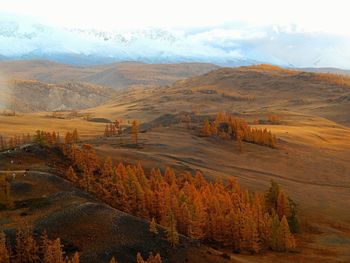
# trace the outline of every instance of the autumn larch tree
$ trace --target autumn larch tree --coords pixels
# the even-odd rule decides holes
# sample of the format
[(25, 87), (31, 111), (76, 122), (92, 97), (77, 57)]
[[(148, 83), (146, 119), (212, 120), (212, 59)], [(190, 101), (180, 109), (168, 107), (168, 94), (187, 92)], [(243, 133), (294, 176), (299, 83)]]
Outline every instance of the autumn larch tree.
[(271, 185), (266, 194), (266, 198), (265, 196), (266, 202), (268, 207), (276, 212), (277, 208), (277, 203), (278, 197), (280, 190), (280, 188), (278, 184), (273, 180), (271, 180)]
[(205, 119), (204, 124), (202, 130), (202, 135), (205, 136), (211, 136), (211, 129), (210, 124), (208, 119)]
[(71, 259), (70, 261), (69, 259), (69, 263), (79, 263), (80, 261), (80, 256), (78, 252), (75, 252), (72, 258)]
[(117, 260), (116, 262), (115, 257), (111, 257), (113, 258), (108, 262), (111, 263), (117, 263)]
[(150, 223), (149, 231), (154, 234), (157, 235), (158, 233), (157, 226), (156, 222), (154, 218), (153, 217)]
[(239, 152), (242, 152), (243, 146), (242, 140), (243, 136), (243, 131), (239, 130), (237, 130), (236, 133), (237, 147)]
[(284, 193), (283, 191), (279, 191), (278, 197), (277, 200), (277, 211), (276, 211), (280, 219), (282, 219), (283, 216), (285, 216), (289, 217), (290, 215), (289, 206), (287, 198)]
[(142, 257), (140, 252), (138, 252), (136, 258), (136, 262), (139, 263), (146, 263)]
[(3, 263), (10, 263), (10, 254), (7, 245), (6, 241), (6, 237), (4, 233), (2, 232), (0, 232), (0, 262)]
[(76, 174), (73, 168), (71, 167), (73, 166), (70, 166), (66, 173), (66, 175), (67, 179), (73, 182), (78, 182), (79, 179)]
[[(256, 253), (269, 247), (273, 250), (279, 250), (281, 233), (288, 233), (285, 226), (280, 229), (280, 219), (277, 211), (292, 211), (292, 201), (287, 197), (288, 202), (283, 201), (280, 193), (282, 189), (273, 181), (269, 190), (265, 195), (243, 191), (235, 180), (230, 180), (226, 183), (219, 181), (209, 182), (198, 170), (195, 176), (188, 172), (177, 174), (168, 166), (162, 174), (159, 169), (153, 169), (146, 175), (140, 163), (134, 165), (114, 164), (110, 158), (100, 161), (91, 145), (86, 145), (76, 149), (76, 161), (73, 167), (77, 167), (78, 177), (84, 179), (77, 181), (78, 185), (112, 206), (134, 215), (143, 217), (156, 222), (150, 224), (150, 231), (157, 221), (166, 228), (166, 237), (171, 245), (176, 245), (180, 239), (177, 231), (198, 240), (209, 240), (221, 245), (230, 247), (243, 251)], [(71, 149), (66, 156), (72, 160)], [(289, 220), (288, 215), (283, 215)]]
[(109, 125), (107, 124), (106, 124), (104, 133), (104, 137), (109, 137), (110, 135)]
[(1, 176), (0, 179), (0, 204), (3, 204), (6, 208), (10, 208), (13, 207), (13, 200), (11, 194), (11, 186), (8, 180), (8, 177), (6, 176)]
[(179, 235), (176, 228), (176, 222), (173, 211), (170, 209), (169, 209), (167, 217), (167, 227), (166, 231), (167, 237), (168, 242), (174, 247), (179, 243)]
[(138, 251), (136, 258), (136, 263), (162, 263), (162, 261), (159, 253), (158, 253), (154, 256), (152, 252), (147, 260), (144, 260), (139, 252)]
[(135, 144), (138, 144), (138, 140), (139, 128), (139, 124), (137, 120), (134, 120), (132, 123), (132, 129), (131, 127), (132, 137)]
[(39, 262), (39, 258), (38, 249), (35, 239), (33, 237), (32, 232), (28, 227), (24, 229), (19, 229), (16, 233), (16, 246), (15, 248), (16, 252), (15, 261), (19, 263), (26, 262), (31, 263), (35, 263)]
[(63, 255), (62, 247), (59, 237), (58, 239), (51, 241), (50, 241), (44, 254), (44, 263), (65, 263)]
[(1, 135), (0, 136), (0, 150), (5, 150), (6, 149), (6, 145), (5, 141)]
[(279, 247), (280, 243), (279, 236), (279, 232), (280, 222), (278, 216), (279, 215), (275, 215), (271, 221), (270, 230), (270, 235), (269, 246), (272, 250), (277, 251)]
[(278, 239), (279, 243), (278, 244), (277, 250), (283, 252), (293, 251), (295, 249), (296, 245), (295, 239), (294, 238), (290, 231), (289, 227), (288, 222), (285, 215), (282, 218), (278, 231)]
[(72, 140), (75, 144), (76, 143), (79, 141), (79, 137), (77, 129), (74, 129), (73, 133), (72, 134)]

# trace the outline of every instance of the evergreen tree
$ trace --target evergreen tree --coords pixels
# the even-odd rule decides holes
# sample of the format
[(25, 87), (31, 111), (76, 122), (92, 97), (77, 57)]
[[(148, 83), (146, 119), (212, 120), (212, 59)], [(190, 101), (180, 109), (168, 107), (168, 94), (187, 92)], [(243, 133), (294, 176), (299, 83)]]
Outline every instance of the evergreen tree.
[(266, 194), (266, 198), (265, 196), (266, 202), (268, 207), (273, 210), (276, 211), (277, 207), (277, 203), (278, 197), (280, 190), (280, 188), (278, 184), (273, 180), (271, 180), (271, 185)]
[(288, 219), (288, 224), (292, 233), (298, 233), (300, 230), (299, 220), (297, 214), (297, 206), (293, 200), (289, 198), (288, 200), (289, 206), (290, 216), (286, 219)]
[(280, 243), (279, 236), (279, 232), (280, 222), (278, 216), (279, 215), (275, 215), (271, 222), (271, 228), (270, 226), (271, 231), (270, 236), (270, 240), (269, 245), (272, 250), (277, 251), (279, 250)]

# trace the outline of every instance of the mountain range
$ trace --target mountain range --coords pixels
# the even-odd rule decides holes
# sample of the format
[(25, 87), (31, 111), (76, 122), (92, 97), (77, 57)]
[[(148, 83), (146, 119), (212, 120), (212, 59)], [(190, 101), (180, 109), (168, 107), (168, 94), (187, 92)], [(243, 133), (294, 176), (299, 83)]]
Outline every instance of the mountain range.
[(146, 63), (162, 63), (197, 62), (211, 63), (221, 66), (241, 66), (265, 63), (290, 67), (327, 67), (350, 68), (348, 63), (346, 39), (342, 37), (318, 32), (310, 34), (292, 26), (284, 26), (276, 25), (253, 27), (243, 24), (230, 24), (207, 28), (174, 28), (148, 27), (136, 29), (126, 29), (122, 28), (110, 29), (82, 28), (70, 28), (51, 25), (20, 15), (9, 15), (0, 13), (0, 60), (11, 59), (41, 59), (54, 61), (67, 64), (81, 65), (102, 64), (125, 61), (134, 61)]

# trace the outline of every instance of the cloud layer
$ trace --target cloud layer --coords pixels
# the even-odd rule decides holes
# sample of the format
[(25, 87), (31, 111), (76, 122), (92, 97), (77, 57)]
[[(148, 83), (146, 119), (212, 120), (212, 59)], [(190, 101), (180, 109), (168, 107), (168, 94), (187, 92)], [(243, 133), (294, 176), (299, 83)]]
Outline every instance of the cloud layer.
[(0, 15), (0, 55), (10, 58), (48, 58), (70, 63), (72, 58), (82, 56), (90, 58), (92, 62), (102, 62), (132, 60), (138, 61), (163, 63), (187, 61), (196, 61), (209, 62), (224, 65), (235, 65), (257, 63), (270, 63), (287, 66), (304, 67), (331, 67), (350, 68), (350, 38), (345, 35), (339, 35), (322, 32), (307, 32), (292, 24), (285, 26), (276, 25), (252, 26), (245, 23), (228, 23), (216, 26), (206, 27), (169, 28), (153, 27), (141, 29), (105, 30), (57, 27), (44, 25), (28, 17)]

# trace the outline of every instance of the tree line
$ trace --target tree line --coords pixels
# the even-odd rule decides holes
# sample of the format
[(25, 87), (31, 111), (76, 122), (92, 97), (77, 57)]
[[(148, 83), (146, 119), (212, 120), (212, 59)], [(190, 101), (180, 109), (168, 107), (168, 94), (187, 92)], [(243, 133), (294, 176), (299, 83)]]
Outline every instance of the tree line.
[(66, 178), (79, 187), (91, 193), (110, 205), (123, 211), (155, 222), (166, 228), (167, 238), (170, 243), (175, 246), (178, 242), (178, 232), (196, 240), (210, 243), (214, 243), (240, 251), (257, 253), (270, 249), (276, 251), (292, 251), (296, 247), (294, 235), (290, 232), (296, 232), (298, 223), (296, 206), (293, 202), (276, 183), (272, 182), (271, 187), (267, 193), (253, 193), (242, 189), (235, 179), (231, 178), (226, 182), (206, 180), (201, 172), (197, 171), (194, 175), (188, 172), (178, 173), (168, 166), (163, 173), (158, 169), (151, 169), (147, 174), (140, 163), (134, 165), (114, 164), (111, 158), (100, 159), (91, 145), (84, 144), (79, 147), (71, 141), (65, 140), (67, 142), (61, 146), (63, 152), (71, 161), (71, 165), (66, 173)]
[[(47, 235), (46, 230), (41, 234), (39, 238), (35, 238), (32, 230), (28, 227), (24, 228), (17, 229), (15, 240), (15, 245), (14, 249), (11, 249), (10, 243), (4, 232), (0, 232), (0, 262), (3, 263), (80, 263), (80, 256), (78, 252), (76, 252), (71, 256), (66, 255), (63, 249), (60, 238), (50, 240)], [(148, 259), (144, 260), (139, 252), (136, 256), (136, 263), (162, 263), (161, 257), (158, 252), (155, 256), (151, 253)], [(116, 257), (112, 257), (109, 263), (117, 263)]]
[(241, 151), (241, 146), (242, 141), (256, 144), (273, 148), (276, 148), (277, 144), (276, 136), (266, 129), (253, 128), (249, 126), (247, 122), (239, 118), (234, 116), (227, 113), (220, 112), (212, 122), (207, 119), (203, 122), (201, 133), (204, 136), (218, 136), (224, 139), (232, 139), (237, 141)]
[(9, 149), (12, 149), (18, 146), (28, 143), (32, 141), (32, 136), (31, 138), (30, 134), (24, 134), (20, 135), (15, 135), (7, 139), (0, 135), (0, 149), (1, 151)]
[[(115, 122), (107, 124), (106, 124), (103, 136), (106, 137), (111, 137), (120, 136), (123, 134), (122, 121), (123, 120), (115, 120)], [(134, 119), (131, 123), (131, 136), (133, 143), (138, 144), (139, 132), (139, 121), (135, 120)]]

